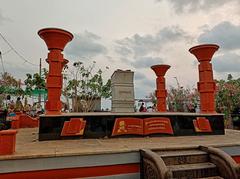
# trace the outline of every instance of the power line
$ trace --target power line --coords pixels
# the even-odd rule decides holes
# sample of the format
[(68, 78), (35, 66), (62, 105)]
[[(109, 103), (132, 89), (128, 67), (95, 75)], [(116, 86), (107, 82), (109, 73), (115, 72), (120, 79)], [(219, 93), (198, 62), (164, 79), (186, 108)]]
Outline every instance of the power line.
[(12, 49), (10, 49), (5, 52), (1, 54), (4, 55), (12, 51)]
[(25, 62), (23, 63), (27, 63), (30, 64), (34, 66), (39, 66), (29, 61), (19, 53), (18, 53), (17, 49), (16, 51), (15, 49), (8, 41), (2, 34), (0, 31), (0, 35), (2, 38), (7, 44), (10, 48), (10, 50), (14, 51), (16, 55), (17, 54), (19, 57), (19, 58), (23, 60)]

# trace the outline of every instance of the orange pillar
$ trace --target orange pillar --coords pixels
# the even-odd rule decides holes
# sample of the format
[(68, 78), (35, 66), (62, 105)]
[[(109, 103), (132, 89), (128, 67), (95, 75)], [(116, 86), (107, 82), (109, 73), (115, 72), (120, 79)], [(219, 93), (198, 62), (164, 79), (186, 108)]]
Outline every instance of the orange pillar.
[(152, 68), (152, 69), (155, 73), (157, 77), (156, 81), (157, 91), (156, 89), (157, 105), (157, 110), (160, 112), (166, 112), (166, 102), (167, 92), (165, 83), (165, 79), (164, 77), (167, 71), (170, 67), (169, 65), (155, 65), (150, 67)]
[(45, 42), (47, 46), (49, 51), (47, 61), (49, 64), (49, 72), (47, 77), (47, 81), (48, 99), (46, 103), (46, 114), (61, 114), (61, 112), (62, 104), (60, 99), (62, 88), (62, 81), (63, 79), (62, 74), (62, 70), (64, 66), (68, 61), (64, 58), (62, 53), (61, 53), (64, 49), (67, 43), (72, 40), (73, 36), (70, 32), (61, 29), (53, 28), (47, 28), (39, 31), (38, 34)]
[(199, 71), (199, 75), (198, 90), (200, 94), (200, 111), (204, 113), (212, 113), (216, 112), (215, 109), (215, 96), (216, 84), (213, 78), (212, 64), (210, 63), (213, 55), (218, 50), (219, 46), (214, 44), (204, 44), (202, 45), (196, 46), (189, 49), (190, 53), (192, 53), (197, 59), (200, 63), (198, 66)]
[(16, 136), (17, 130), (3, 130), (1, 131), (0, 132), (0, 155), (6, 155), (13, 154), (15, 151), (16, 140)]

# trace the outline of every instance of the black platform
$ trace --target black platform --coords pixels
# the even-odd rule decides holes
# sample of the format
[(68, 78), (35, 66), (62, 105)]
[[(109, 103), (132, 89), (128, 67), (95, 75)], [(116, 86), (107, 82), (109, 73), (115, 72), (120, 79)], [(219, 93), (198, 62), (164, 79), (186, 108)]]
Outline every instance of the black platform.
[[(47, 140), (69, 139), (78, 138), (108, 138), (112, 137), (112, 133), (114, 124), (116, 118), (129, 117), (139, 118), (142, 119), (152, 117), (166, 117), (170, 119), (171, 125), (173, 130), (173, 134), (151, 134), (151, 136), (182, 136), (205, 135), (224, 135), (224, 123), (223, 114), (216, 114), (218, 113), (211, 114), (189, 113), (157, 113), (159, 112), (151, 113), (114, 113), (98, 112), (96, 113), (68, 113), (54, 116), (50, 115), (44, 115), (40, 116), (39, 139), (40, 141)], [(65, 121), (69, 121), (71, 117), (72, 118), (76, 118), (78, 117), (82, 118), (86, 121), (86, 125), (84, 133), (82, 136), (75, 136), (61, 137), (61, 132)], [(194, 127), (193, 122), (197, 117), (204, 117), (209, 120), (212, 130), (212, 132), (196, 132)], [(118, 137), (127, 137), (132, 136), (141, 137), (141, 135), (123, 135)]]

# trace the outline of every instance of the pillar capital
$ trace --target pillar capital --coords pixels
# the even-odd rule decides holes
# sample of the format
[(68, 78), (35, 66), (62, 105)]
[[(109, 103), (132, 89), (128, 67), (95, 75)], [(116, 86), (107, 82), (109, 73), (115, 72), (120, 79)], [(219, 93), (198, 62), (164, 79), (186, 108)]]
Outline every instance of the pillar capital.
[(165, 75), (167, 71), (170, 67), (169, 65), (162, 64), (160, 65), (155, 65), (151, 66), (151, 68), (155, 73), (157, 76), (157, 77), (161, 77), (165, 76)]
[(219, 46), (215, 44), (204, 44), (196, 46), (195, 46), (189, 49), (189, 52), (193, 54), (201, 64), (202, 61), (208, 61), (210, 62), (212, 58), (212, 57), (214, 54), (219, 48)]

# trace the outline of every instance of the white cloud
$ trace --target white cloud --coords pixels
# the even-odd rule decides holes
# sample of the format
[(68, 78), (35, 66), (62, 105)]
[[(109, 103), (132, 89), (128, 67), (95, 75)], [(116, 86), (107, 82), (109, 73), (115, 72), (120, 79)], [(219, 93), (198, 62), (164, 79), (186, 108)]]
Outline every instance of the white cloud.
[(10, 21), (10, 19), (4, 16), (2, 13), (1, 8), (0, 10), (0, 24), (1, 26), (4, 22), (9, 21)]
[[(196, 12), (201, 10), (202, 11), (208, 11), (214, 8), (217, 8), (222, 6), (226, 4), (226, 3), (233, 2), (240, 2), (237, 0), (167, 0), (168, 3), (169, 1), (171, 5), (175, 11), (176, 12), (178, 13), (191, 12), (191, 13)], [(164, 0), (162, 0), (157, 0), (157, 2), (160, 2)]]
[(240, 56), (234, 53), (225, 53), (224, 55), (218, 56), (214, 58), (212, 64), (213, 62), (213, 67), (216, 72), (227, 72), (229, 73), (240, 72)]
[(107, 48), (103, 45), (100, 43), (101, 38), (95, 34), (91, 33), (92, 32), (85, 31), (85, 32), (78, 34), (74, 34), (74, 38), (72, 42), (66, 47), (66, 50), (65, 50), (68, 55), (76, 57), (90, 57), (88, 58), (94, 57), (98, 55), (105, 54), (107, 53)]
[(150, 68), (152, 65), (161, 64), (163, 63), (163, 60), (159, 57), (143, 56), (145, 57), (140, 57), (130, 64), (134, 67), (137, 68)]
[(240, 25), (235, 25), (230, 22), (226, 21), (224, 21), (217, 25), (212, 28), (213, 29), (207, 30), (198, 37), (198, 42), (203, 43), (215, 43), (219, 45), (220, 45), (220, 47), (226, 50), (230, 50), (239, 49), (240, 47)]
[(138, 71), (137, 71), (135, 72), (134, 73), (134, 80), (141, 80), (147, 77), (142, 73)]
[(192, 38), (183, 30), (178, 26), (169, 26), (171, 27), (166, 27), (160, 30), (155, 34), (151, 34), (143, 35), (135, 34), (135, 35), (131, 37), (127, 37), (121, 40), (116, 41), (116, 52), (123, 56), (127, 56), (132, 55), (134, 59), (135, 58), (142, 57), (148, 55), (152, 53), (158, 53), (160, 49), (164, 47), (166, 44), (171, 43), (182, 40), (188, 40)]

